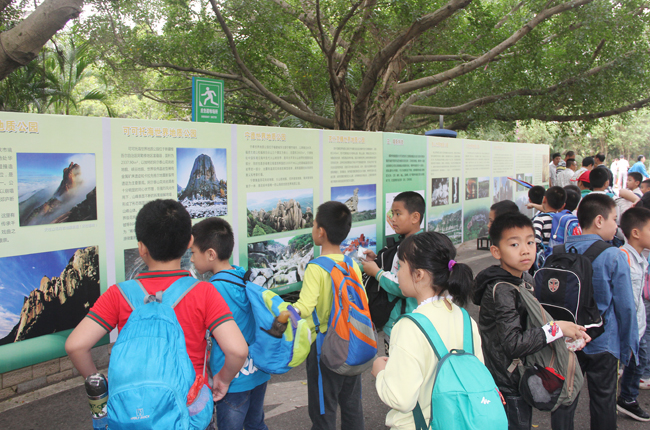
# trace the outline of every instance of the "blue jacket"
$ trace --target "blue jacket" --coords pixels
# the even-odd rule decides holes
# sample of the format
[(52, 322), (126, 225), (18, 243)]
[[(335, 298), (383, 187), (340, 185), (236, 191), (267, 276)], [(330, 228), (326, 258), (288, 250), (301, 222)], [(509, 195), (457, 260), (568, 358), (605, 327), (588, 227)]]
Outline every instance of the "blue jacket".
[(640, 161), (637, 161), (628, 171), (628, 173), (633, 172), (637, 172), (644, 176), (645, 178), (649, 177), (650, 175), (647, 171), (644, 163)]
[[(595, 354), (605, 352), (609, 352), (626, 365), (632, 351), (637, 358), (639, 343), (636, 309), (632, 289), (630, 271), (625, 254), (615, 247), (611, 247), (600, 254), (593, 262), (593, 282), (594, 296), (599, 310), (604, 319), (605, 325), (605, 332), (594, 340), (587, 344), (583, 351), (588, 354)], [(576, 236), (570, 236), (567, 241), (567, 250), (573, 248), (582, 254), (597, 240), (602, 240), (599, 235), (591, 234)]]
[[(210, 280), (224, 299), (231, 311), (234, 319), (249, 346), (255, 341), (255, 320), (252, 312), (250, 303), (244, 288), (225, 281), (220, 281), (216, 279), (217, 273)], [(228, 390), (229, 393), (235, 393), (248, 391), (270, 380), (270, 375), (260, 370), (254, 366), (253, 359), (249, 356), (244, 365), (238, 374), (231, 383)], [(219, 369), (212, 369), (214, 375), (223, 367), (223, 353), (215, 341), (212, 350), (212, 354), (222, 355), (219, 361), (220, 365)], [(247, 270), (238, 266), (232, 266), (235, 268), (228, 271), (242, 278)]]

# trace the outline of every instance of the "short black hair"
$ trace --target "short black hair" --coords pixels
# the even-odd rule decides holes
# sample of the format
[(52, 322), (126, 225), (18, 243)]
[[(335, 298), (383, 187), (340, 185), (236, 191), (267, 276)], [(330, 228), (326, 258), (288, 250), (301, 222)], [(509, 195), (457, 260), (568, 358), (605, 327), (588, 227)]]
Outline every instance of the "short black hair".
[(581, 198), (581, 193), (576, 191), (572, 189), (567, 189), (565, 186), (566, 198), (565, 209), (573, 212), (578, 206), (580, 202)]
[(424, 218), (425, 214), (426, 206), (424, 198), (418, 193), (413, 191), (407, 191), (399, 194), (394, 198), (394, 202), (398, 201), (403, 203), (407, 211), (411, 214), (415, 212), (420, 215), (420, 224)]
[(559, 153), (553, 153), (551, 157), (551, 159), (553, 159), (557, 157), (561, 157), (561, 154)]
[(648, 179), (644, 180), (641, 184), (645, 184), (645, 185), (650, 187), (650, 179)]
[(570, 158), (566, 160), (566, 168), (569, 169), (572, 165), (577, 164), (575, 159), (571, 158)]
[(567, 198), (566, 192), (562, 187), (556, 186), (552, 186), (546, 191), (544, 196), (547, 202), (551, 209), (558, 210), (562, 209), (566, 202), (566, 196)]
[(595, 156), (595, 158), (599, 160), (602, 164), (605, 160), (605, 155), (601, 153), (597, 153)]
[(327, 236), (327, 240), (334, 245), (340, 245), (346, 238), (351, 228), (352, 220), (350, 209), (343, 203), (336, 201), (329, 201), (320, 205), (317, 209), (315, 220), (319, 227), (323, 228)]
[(582, 166), (585, 167), (587, 167), (591, 165), (594, 165), (594, 158), (590, 156), (583, 158), (582, 162)]
[(612, 211), (617, 206), (613, 199), (605, 194), (595, 193), (590, 193), (583, 198), (578, 208), (577, 213), (578, 222), (583, 230), (591, 227), (597, 216), (600, 215), (606, 219), (610, 216)]
[(641, 161), (642, 158), (646, 158), (645, 157), (644, 155), (640, 155), (637, 157), (637, 161)]
[(571, 158), (575, 157), (575, 152), (571, 150), (570, 150), (566, 152), (565, 157), (569, 157)]
[(542, 204), (545, 192), (545, 188), (542, 186), (537, 185), (539, 186), (533, 186), (533, 187), (529, 189), (528, 194), (529, 199), (531, 203), (536, 204)]
[(194, 243), (202, 253), (210, 249), (214, 249), (220, 261), (226, 261), (230, 259), (234, 246), (234, 236), (232, 228), (225, 219), (217, 217), (211, 217), (203, 220), (193, 226), (192, 231), (194, 238)]
[(192, 235), (191, 217), (182, 204), (176, 200), (170, 199), (158, 199), (146, 203), (138, 212), (135, 223), (135, 232), (137, 240), (146, 246), (150, 255), (155, 261), (166, 262), (181, 258), (187, 249)]
[(609, 179), (608, 171), (603, 168), (595, 168), (589, 172), (589, 181), (592, 188), (601, 188), (605, 186), (605, 184)]
[(493, 204), (490, 208), (490, 210), (495, 212), (495, 218), (505, 213), (513, 212), (518, 213), (519, 211), (517, 204), (510, 200), (503, 200)]
[(634, 181), (641, 183), (643, 180), (643, 176), (638, 172), (629, 172), (627, 177), (631, 177), (635, 180)]
[(568, 185), (567, 185), (564, 187), (565, 191), (572, 190), (580, 194), (581, 192), (580, 188), (576, 185), (572, 184)]
[(624, 234), (627, 239), (629, 239), (632, 233), (632, 229), (643, 229), (648, 222), (650, 222), (650, 210), (642, 207), (632, 207), (625, 211), (622, 215), (620, 221), (620, 227)]
[(498, 217), (496, 217), (489, 230), (489, 235), (493, 245), (498, 247), (504, 232), (509, 229), (516, 228), (524, 228), (529, 227), (534, 232), (533, 224), (530, 218), (519, 212), (515, 213), (508, 212)]

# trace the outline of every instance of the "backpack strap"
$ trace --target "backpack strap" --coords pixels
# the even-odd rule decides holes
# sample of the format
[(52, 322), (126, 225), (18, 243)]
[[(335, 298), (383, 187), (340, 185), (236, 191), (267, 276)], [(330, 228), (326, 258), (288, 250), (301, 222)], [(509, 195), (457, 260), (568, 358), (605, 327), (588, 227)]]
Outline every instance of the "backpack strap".
[(162, 303), (169, 304), (173, 309), (196, 285), (202, 281), (200, 281), (190, 276), (186, 276), (179, 279), (172, 283), (168, 288), (163, 291)]
[(464, 308), (460, 308), (463, 314), (463, 349), (464, 351), (474, 355), (473, 340), (473, 334), (470, 316)]
[(151, 302), (165, 303), (174, 308), (180, 301), (199, 281), (192, 277), (186, 276), (177, 280), (164, 290), (158, 291), (155, 295), (149, 294), (145, 288), (139, 280), (131, 280), (116, 284), (118, 289), (132, 310)]
[(149, 295), (149, 294), (139, 280), (130, 280), (116, 284), (116, 286), (123, 297), (133, 312), (137, 307), (145, 304), (145, 300)]
[(210, 279), (210, 282), (217, 281), (221, 281), (229, 283), (238, 286), (242, 288), (246, 288), (246, 280), (238, 276), (230, 271), (220, 271), (212, 276)]
[(582, 254), (589, 259), (592, 264), (599, 255), (607, 249), (614, 245), (609, 244), (602, 240), (597, 240)]
[(631, 265), (631, 261), (630, 256), (628, 251), (622, 247), (621, 246), (620, 250), (626, 254), (628, 265), (632, 266)]

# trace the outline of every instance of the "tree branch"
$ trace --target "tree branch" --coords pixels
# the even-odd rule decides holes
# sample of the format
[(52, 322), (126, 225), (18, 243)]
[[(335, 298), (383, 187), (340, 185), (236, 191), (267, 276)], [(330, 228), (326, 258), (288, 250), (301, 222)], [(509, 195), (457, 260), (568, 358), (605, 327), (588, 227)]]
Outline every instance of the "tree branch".
[(453, 79), (457, 77), (468, 73), (486, 64), (492, 59), (512, 46), (529, 33), (538, 25), (553, 16), (574, 8), (580, 6), (590, 3), (594, 0), (573, 0), (568, 2), (543, 11), (538, 14), (531, 20), (504, 41), (486, 53), (474, 60), (464, 63), (446, 71), (435, 75), (403, 83), (397, 85), (397, 93), (403, 94)]
[(497, 23), (494, 28), (496, 30), (500, 28), (510, 17), (524, 5), (524, 1), (522, 1), (516, 5), (512, 10)]
[(334, 124), (334, 120), (311, 113), (306, 112), (285, 101), (270, 91), (254, 76), (240, 57), (231, 32), (224, 19), (215, 0), (209, 0), (213, 10), (227, 39), (231, 51), (238, 66), (247, 79), (252, 82), (256, 89), (269, 100), (291, 114), (308, 122), (328, 128), (333, 128)]
[(0, 12), (2, 12), (5, 8), (11, 4), (13, 0), (0, 0)]

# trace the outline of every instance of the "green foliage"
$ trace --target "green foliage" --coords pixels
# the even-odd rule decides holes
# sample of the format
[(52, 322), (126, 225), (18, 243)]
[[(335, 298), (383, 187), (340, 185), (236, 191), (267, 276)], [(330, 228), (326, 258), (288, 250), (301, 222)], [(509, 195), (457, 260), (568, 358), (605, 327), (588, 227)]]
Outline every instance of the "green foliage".
[(302, 235), (296, 236), (290, 239), (288, 243), (292, 252), (305, 248), (306, 246), (313, 247), (313, 240), (311, 234), (306, 234)]

